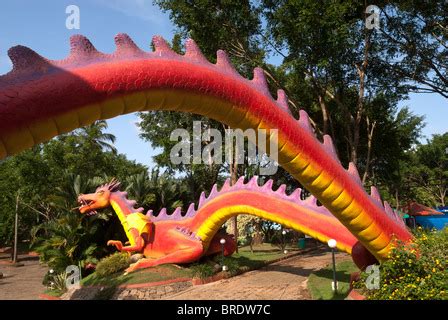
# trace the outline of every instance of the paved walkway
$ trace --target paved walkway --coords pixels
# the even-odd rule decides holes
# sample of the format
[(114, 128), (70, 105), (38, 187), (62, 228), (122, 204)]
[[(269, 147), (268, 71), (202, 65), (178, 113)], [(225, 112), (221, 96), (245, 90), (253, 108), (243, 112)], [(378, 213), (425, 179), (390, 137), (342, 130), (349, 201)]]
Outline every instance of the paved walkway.
[[(194, 286), (184, 291), (163, 297), (163, 299), (174, 300), (203, 300), (207, 299), (218, 300), (224, 299), (259, 300), (302, 300), (311, 299), (307, 290), (307, 279), (310, 273), (327, 266), (331, 261), (331, 255), (325, 248), (287, 259), (270, 265), (262, 269), (253, 271), (231, 278), (204, 285)], [(39, 294), (44, 293), (45, 287), (41, 284), (47, 268), (39, 264), (38, 258), (25, 255), (19, 256), (19, 261), (25, 265), (21, 267), (15, 267), (2, 263), (6, 260), (4, 255), (0, 255), (0, 272), (4, 273), (0, 283), (0, 300), (10, 299), (19, 300), (32, 300), (39, 299)], [(338, 262), (351, 259), (349, 255), (342, 253), (338, 253), (336, 258)]]
[[(204, 285), (195, 286), (179, 293), (163, 297), (163, 299), (170, 300), (203, 300), (207, 299), (216, 300), (301, 300), (307, 300), (311, 299), (307, 289), (307, 279), (310, 273), (327, 266), (331, 261), (331, 253), (324, 249), (312, 252), (287, 259), (270, 265), (262, 269), (253, 271), (231, 278)], [(336, 258), (338, 262), (351, 259), (350, 256), (344, 253), (337, 253)]]
[(3, 273), (3, 278), (0, 279), (0, 300), (35, 300), (39, 299), (39, 294), (42, 294), (45, 290), (45, 286), (41, 284), (45, 274), (48, 269), (45, 267), (39, 264), (39, 258), (26, 255), (19, 255), (18, 260), (25, 265), (17, 268), (3, 263), (9, 259), (11, 255), (0, 254), (0, 272)]

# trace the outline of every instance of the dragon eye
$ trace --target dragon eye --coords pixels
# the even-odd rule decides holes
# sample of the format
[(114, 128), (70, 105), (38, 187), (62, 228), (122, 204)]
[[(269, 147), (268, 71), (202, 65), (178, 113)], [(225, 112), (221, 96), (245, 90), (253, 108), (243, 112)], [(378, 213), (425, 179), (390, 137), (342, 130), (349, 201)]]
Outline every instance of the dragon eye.
[(104, 191), (102, 190), (95, 192), (98, 194), (104, 194)]

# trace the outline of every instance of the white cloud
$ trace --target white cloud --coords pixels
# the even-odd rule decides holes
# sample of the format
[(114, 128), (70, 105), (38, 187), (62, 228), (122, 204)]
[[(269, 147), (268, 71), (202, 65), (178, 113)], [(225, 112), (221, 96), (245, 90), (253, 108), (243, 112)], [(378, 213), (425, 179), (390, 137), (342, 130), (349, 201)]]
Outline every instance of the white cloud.
[(152, 4), (152, 0), (96, 0), (97, 3), (111, 9), (122, 13), (129, 16), (138, 18), (143, 20), (152, 22), (153, 23), (162, 24), (164, 19), (163, 14), (158, 7)]

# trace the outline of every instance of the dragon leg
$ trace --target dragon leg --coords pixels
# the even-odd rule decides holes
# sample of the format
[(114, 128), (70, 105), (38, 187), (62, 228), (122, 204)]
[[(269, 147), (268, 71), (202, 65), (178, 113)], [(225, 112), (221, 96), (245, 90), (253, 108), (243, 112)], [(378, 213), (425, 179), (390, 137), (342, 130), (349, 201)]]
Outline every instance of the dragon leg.
[(133, 245), (132, 243), (128, 246), (124, 246), (122, 242), (117, 240), (109, 240), (107, 243), (108, 246), (112, 245), (116, 247), (119, 251), (124, 252), (142, 252), (144, 248), (145, 244), (145, 242), (144, 238), (140, 235), (139, 234), (137, 230), (133, 228), (129, 232), (133, 239)]
[(126, 269), (126, 273), (130, 273), (139, 269), (151, 267), (163, 264), (173, 263), (177, 264), (190, 263), (195, 261), (199, 259), (203, 254), (203, 247), (201, 241), (189, 241), (188, 245), (164, 256), (155, 259), (147, 258), (142, 259), (135, 263), (130, 265), (130, 267)]

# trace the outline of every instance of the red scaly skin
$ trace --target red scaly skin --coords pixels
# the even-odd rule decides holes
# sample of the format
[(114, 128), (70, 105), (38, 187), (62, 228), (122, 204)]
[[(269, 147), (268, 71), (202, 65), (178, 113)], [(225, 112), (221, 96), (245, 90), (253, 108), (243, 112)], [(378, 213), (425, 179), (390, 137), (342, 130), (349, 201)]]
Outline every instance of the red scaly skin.
[(0, 78), (0, 158), (13, 154), (59, 134), (70, 131), (99, 119), (104, 119), (139, 110), (155, 110), (160, 109), (192, 112), (209, 116), (236, 128), (257, 128), (278, 129), (279, 163), (295, 177), (349, 229), (368, 250), (380, 261), (386, 259), (395, 239), (411, 242), (412, 236), (388, 205), (384, 206), (374, 190), (371, 197), (364, 190), (354, 170), (345, 171), (333, 154), (331, 139), (327, 136), (322, 145), (314, 136), (309, 127), (307, 114), (302, 110), (299, 123), (288, 112), (287, 98), (281, 89), (275, 102), (270, 95), (262, 70), (255, 68), (253, 81), (245, 80), (233, 70), (223, 52), (219, 50), (217, 64), (213, 65), (204, 58), (193, 41), (188, 42), (185, 56), (176, 55), (161, 38), (154, 38), (156, 52), (144, 53), (125, 35), (117, 35), (117, 51), (111, 55), (99, 53), (88, 40), (81, 36), (71, 37), (71, 55), (64, 61), (48, 61), (26, 47), (17, 47), (10, 49), (9, 54), (13, 62), (13, 71)]

